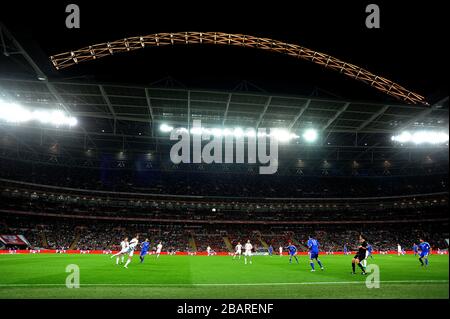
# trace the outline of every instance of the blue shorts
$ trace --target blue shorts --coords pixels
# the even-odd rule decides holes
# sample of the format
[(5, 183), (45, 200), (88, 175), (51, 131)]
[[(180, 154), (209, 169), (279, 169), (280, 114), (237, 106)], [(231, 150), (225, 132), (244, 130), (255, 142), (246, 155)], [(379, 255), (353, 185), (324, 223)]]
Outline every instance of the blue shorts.
[(310, 259), (317, 259), (319, 255), (319, 253), (317, 252), (310, 252)]
[(427, 252), (421, 252), (420, 254), (420, 258), (427, 257), (429, 253)]
[(291, 256), (295, 256), (296, 252), (289, 252), (290, 257)]
[(149, 252), (147, 251), (141, 251), (140, 254), (140, 256), (144, 256)]

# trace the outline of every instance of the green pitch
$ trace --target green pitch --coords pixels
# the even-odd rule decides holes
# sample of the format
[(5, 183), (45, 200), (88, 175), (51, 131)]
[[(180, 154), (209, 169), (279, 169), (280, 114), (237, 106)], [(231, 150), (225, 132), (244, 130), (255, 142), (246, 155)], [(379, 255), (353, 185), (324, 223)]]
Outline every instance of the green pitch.
[[(299, 256), (300, 264), (288, 264), (288, 257), (270, 256), (255, 256), (252, 264), (245, 265), (243, 259), (234, 261), (231, 257), (219, 256), (160, 256), (159, 260), (152, 256), (147, 256), (143, 264), (139, 264), (139, 259), (136, 255), (128, 269), (116, 265), (114, 260), (107, 255), (0, 255), (0, 298), (204, 298), (445, 298), (449, 298), (449, 256), (430, 255), (430, 266), (426, 269), (420, 267), (416, 257), (410, 256), (377, 255), (368, 263), (378, 265), (380, 270), (380, 288), (366, 288), (365, 277), (359, 274), (351, 275), (351, 256), (331, 256), (323, 255), (321, 259), (325, 267), (324, 272), (319, 269), (311, 273), (307, 256)], [(68, 289), (65, 284), (67, 275), (66, 266), (71, 264), (78, 265), (80, 270), (80, 288)]]

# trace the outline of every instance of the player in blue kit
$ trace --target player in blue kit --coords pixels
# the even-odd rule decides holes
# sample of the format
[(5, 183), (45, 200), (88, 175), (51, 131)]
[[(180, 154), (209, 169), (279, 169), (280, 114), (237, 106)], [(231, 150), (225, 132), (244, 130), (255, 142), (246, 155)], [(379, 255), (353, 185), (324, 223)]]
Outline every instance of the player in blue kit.
[(310, 264), (312, 269), (310, 270), (313, 272), (315, 271), (314, 260), (314, 258), (317, 262), (321, 270), (324, 270), (324, 268), (322, 264), (318, 258), (319, 254), (319, 242), (311, 236), (310, 235), (307, 245), (310, 251), (309, 253), (310, 255)]
[(346, 255), (348, 254), (348, 248), (347, 244), (344, 244), (343, 251), (345, 256)]
[(143, 263), (145, 255), (147, 254), (150, 247), (150, 244), (148, 239), (146, 239), (141, 245), (140, 258), (140, 262)]
[(417, 256), (418, 254), (418, 246), (415, 242), (412, 247), (413, 249), (414, 256)]
[[(428, 257), (431, 247), (428, 242), (426, 242), (422, 239), (420, 239), (419, 249), (420, 251), (419, 260), (421, 264), (421, 266), (423, 266), (427, 267), (429, 263), (428, 261)], [(423, 259), (425, 259), (425, 263), (424, 263)]]
[(273, 248), (271, 244), (268, 249), (268, 252), (271, 257), (273, 253)]
[(368, 244), (367, 249), (367, 258), (369, 258), (369, 257), (373, 259), (373, 254), (372, 256), (373, 248), (371, 244)]
[(289, 246), (287, 248), (289, 255), (289, 263), (292, 263), (292, 257), (294, 257), (298, 265), (299, 262), (296, 255), (297, 253), (297, 248), (291, 243), (289, 243)]

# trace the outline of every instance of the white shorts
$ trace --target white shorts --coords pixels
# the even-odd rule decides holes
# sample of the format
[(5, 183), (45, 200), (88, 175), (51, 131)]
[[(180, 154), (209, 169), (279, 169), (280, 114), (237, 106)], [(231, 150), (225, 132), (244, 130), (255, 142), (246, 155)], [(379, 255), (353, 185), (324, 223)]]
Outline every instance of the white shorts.
[(242, 251), (241, 250), (237, 250), (236, 253), (237, 255), (241, 255), (242, 253)]
[(250, 251), (245, 251), (244, 254), (244, 256), (252, 256), (252, 252)]
[(124, 254), (128, 252), (128, 248), (125, 248), (121, 250), (120, 253), (120, 254)]
[(131, 248), (130, 250), (129, 248), (129, 257), (132, 257), (134, 254), (135, 248)]
[(156, 254), (160, 254), (161, 252), (161, 250), (157, 250), (156, 253)]

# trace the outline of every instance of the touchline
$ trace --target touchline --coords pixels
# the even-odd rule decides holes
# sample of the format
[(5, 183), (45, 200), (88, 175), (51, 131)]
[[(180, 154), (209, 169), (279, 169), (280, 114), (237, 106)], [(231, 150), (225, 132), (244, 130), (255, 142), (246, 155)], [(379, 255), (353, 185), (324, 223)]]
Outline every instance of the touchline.
[[(190, 131), (185, 128), (179, 128), (171, 130), (170, 137), (171, 141), (179, 141), (171, 147), (170, 154), (170, 159), (174, 164), (185, 163), (204, 163), (208, 164), (215, 163), (237, 163), (262, 164), (259, 168), (259, 174), (273, 174), (277, 172), (278, 168), (278, 145), (280, 129), (270, 129), (269, 135), (266, 128), (258, 128), (258, 131), (237, 129), (233, 132), (225, 130), (211, 130), (203, 129), (200, 120), (193, 120), (193, 125)], [(210, 141), (206, 144), (202, 147), (202, 141)]]

